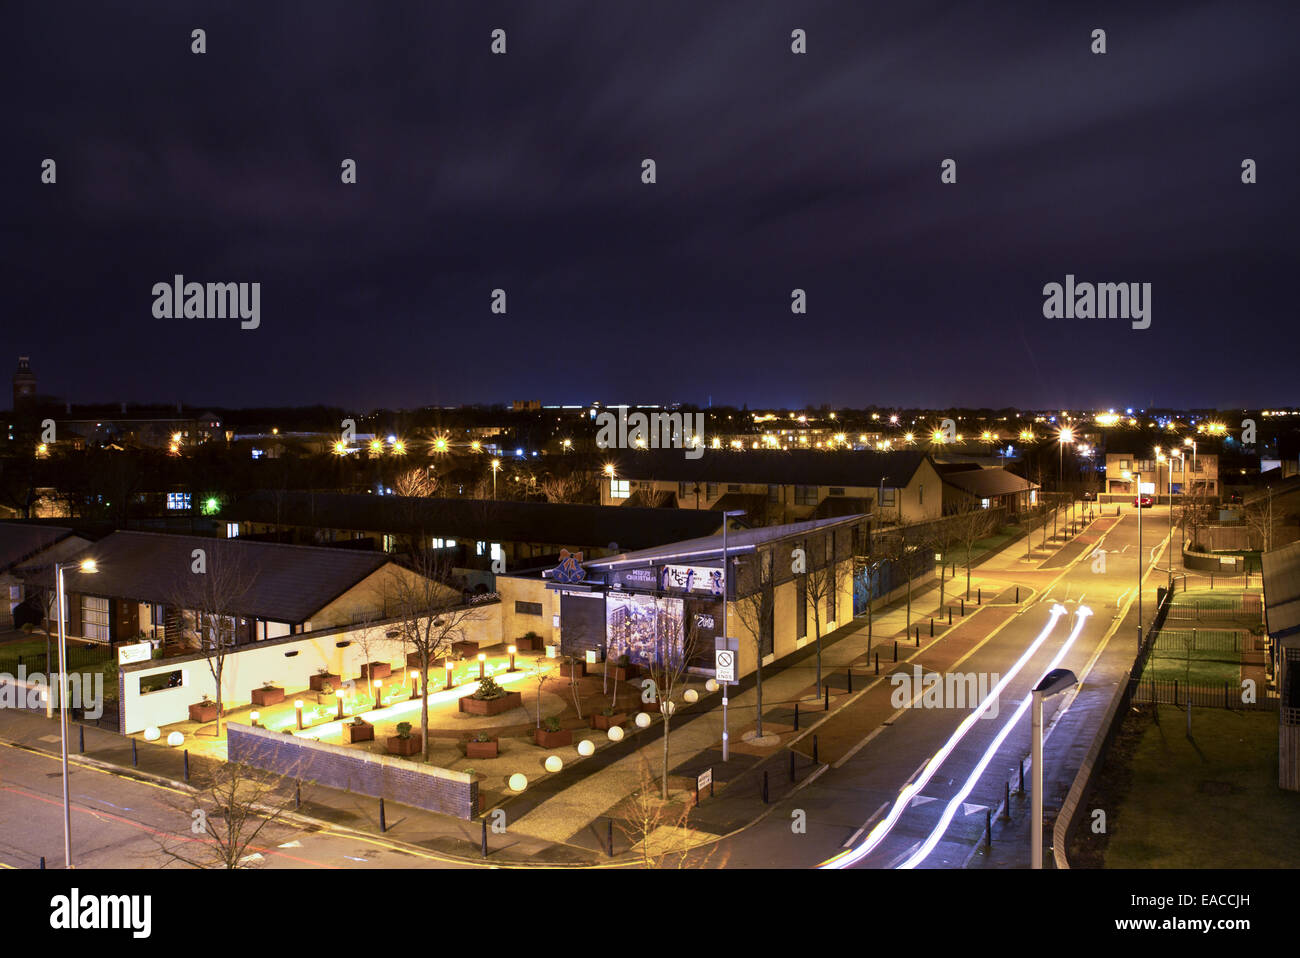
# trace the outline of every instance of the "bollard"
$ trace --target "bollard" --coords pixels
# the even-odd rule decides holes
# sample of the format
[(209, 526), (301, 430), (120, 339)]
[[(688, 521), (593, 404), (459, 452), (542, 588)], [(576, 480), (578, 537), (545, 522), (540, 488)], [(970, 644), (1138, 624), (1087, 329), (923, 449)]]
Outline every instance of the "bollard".
[(824, 693), (824, 710), (829, 712), (829, 683), (825, 686)]
[(916, 630), (915, 641), (915, 646), (919, 649), (919, 625)]
[(607, 847), (609, 857), (614, 857), (613, 823), (612, 818), (607, 819)]
[(879, 664), (880, 656), (878, 650), (875, 654), (875, 674), (879, 676)]
[(851, 667), (846, 670), (847, 691), (848, 695), (852, 693), (852, 672)]
[(132, 738), (132, 767), (138, 767), (138, 744), (136, 739)]
[(1018, 794), (1022, 796), (1024, 795), (1024, 759), (1022, 758), (1019, 762), (1019, 781)]
[(483, 858), (488, 858), (488, 826), (486, 818), (481, 820), (481, 853)]
[(1020, 598), (1020, 588), (1021, 587), (1017, 586), (1015, 592), (1015, 601), (1018, 605)]
[(379, 823), (381, 834), (386, 833), (386, 821), (384, 800), (381, 796), (379, 799)]
[(1009, 809), (1010, 799), (1010, 790), (1009, 781), (1004, 782), (1004, 800), (1002, 812), (1000, 816), (1000, 820), (1005, 821), (1010, 821)]
[(78, 728), (79, 734), (79, 751), (84, 754), (85, 749), (84, 746), (84, 725), (79, 724)]
[(45, 856), (40, 856), (40, 863), (39, 868), (43, 871), (46, 867), (46, 861)]
[(986, 808), (986, 820), (985, 843), (985, 849), (986, 853), (991, 852), (991, 809)]
[(959, 600), (961, 604), (960, 607), (960, 615), (964, 617), (965, 612), (964, 609), (964, 597), (961, 597)]
[(898, 660), (898, 644), (896, 640), (894, 643), (894, 650), (893, 661), (896, 663)]
[(952, 608), (949, 606), (947, 610), (948, 614), (948, 625), (951, 626), (952, 624)]
[(301, 782), (299, 781), (295, 783), (295, 809), (301, 809)]
[(799, 731), (799, 703), (796, 701), (794, 709), (794, 731)]
[(183, 751), (184, 773), (184, 778), (187, 783), (190, 779), (189, 756), (188, 749)]
[(795, 754), (792, 749), (789, 754), (789, 778), (791, 782), (795, 782), (796, 772), (796, 767)]
[(982, 586), (977, 589), (977, 605), (982, 605)]
[(932, 616), (929, 623), (929, 630), (931, 639), (934, 635), (934, 620)]
[(812, 752), (812, 756), (814, 764), (819, 764), (819, 752), (818, 735), (814, 734), (813, 739)]
[(769, 803), (768, 776), (768, 772), (765, 770), (763, 774), (762, 787), (762, 801), (765, 805)]

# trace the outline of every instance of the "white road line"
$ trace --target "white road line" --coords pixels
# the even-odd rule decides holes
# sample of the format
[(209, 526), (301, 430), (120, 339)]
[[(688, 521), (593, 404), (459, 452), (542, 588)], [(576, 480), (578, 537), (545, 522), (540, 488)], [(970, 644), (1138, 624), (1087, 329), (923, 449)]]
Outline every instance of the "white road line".
[(842, 846), (844, 849), (850, 847), (856, 840), (875, 820), (888, 806), (889, 802), (885, 800), (864, 823)]

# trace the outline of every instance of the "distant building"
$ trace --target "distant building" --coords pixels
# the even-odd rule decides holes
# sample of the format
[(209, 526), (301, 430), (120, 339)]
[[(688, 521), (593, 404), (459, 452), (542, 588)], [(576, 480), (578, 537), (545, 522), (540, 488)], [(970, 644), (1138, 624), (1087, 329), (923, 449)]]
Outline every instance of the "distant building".
[(36, 395), (37, 379), (30, 367), (29, 356), (20, 356), (18, 362), (18, 367), (13, 377), (13, 409), (17, 410), (22, 406), (34, 400)]
[(517, 412), (526, 412), (539, 411), (542, 409), (540, 400), (514, 400), (512, 403), (512, 411)]
[(1213, 453), (1200, 453), (1194, 456), (1189, 446), (1180, 450), (1181, 454), (1169, 458), (1167, 450), (1163, 461), (1157, 459), (1154, 451), (1140, 453), (1122, 452), (1108, 452), (1106, 456), (1105, 478), (1105, 494), (1128, 497), (1137, 495), (1135, 475), (1140, 473), (1143, 493), (1158, 496), (1193, 494), (1216, 500), (1220, 499), (1219, 456)]

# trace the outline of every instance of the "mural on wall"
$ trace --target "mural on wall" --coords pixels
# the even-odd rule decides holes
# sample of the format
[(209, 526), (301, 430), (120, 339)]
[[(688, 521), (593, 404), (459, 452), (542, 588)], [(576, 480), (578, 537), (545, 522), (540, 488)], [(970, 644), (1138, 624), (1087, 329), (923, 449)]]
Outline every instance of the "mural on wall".
[(626, 654), (630, 663), (642, 665), (663, 664), (666, 656), (669, 665), (679, 664), (683, 654), (684, 632), (684, 604), (682, 599), (635, 593), (609, 592), (606, 603), (606, 629), (609, 657), (614, 658)]

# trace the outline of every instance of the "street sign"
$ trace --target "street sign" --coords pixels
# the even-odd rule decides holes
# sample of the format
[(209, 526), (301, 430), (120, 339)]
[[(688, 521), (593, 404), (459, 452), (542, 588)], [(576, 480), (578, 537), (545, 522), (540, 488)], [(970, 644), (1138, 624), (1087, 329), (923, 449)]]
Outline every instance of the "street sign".
[(697, 793), (702, 792), (712, 784), (712, 766), (699, 773), (697, 780)]
[(718, 682), (736, 683), (736, 652), (729, 650), (716, 650), (715, 655), (715, 677)]

